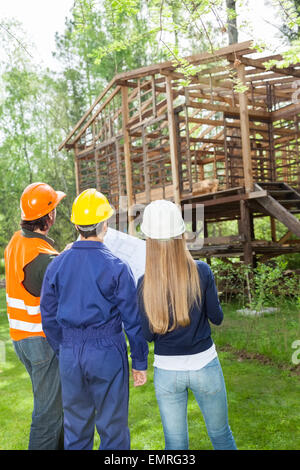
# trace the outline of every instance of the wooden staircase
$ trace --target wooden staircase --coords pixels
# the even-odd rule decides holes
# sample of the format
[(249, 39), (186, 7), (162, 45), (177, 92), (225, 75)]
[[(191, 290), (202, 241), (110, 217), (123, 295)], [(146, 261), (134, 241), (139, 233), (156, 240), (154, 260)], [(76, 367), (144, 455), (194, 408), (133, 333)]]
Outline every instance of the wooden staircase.
[(269, 214), (281, 222), (293, 233), (300, 238), (300, 220), (293, 214), (300, 214), (300, 194), (284, 182), (261, 182), (254, 185), (256, 191), (263, 190), (267, 191), (267, 196), (257, 199), (258, 204), (262, 206)]

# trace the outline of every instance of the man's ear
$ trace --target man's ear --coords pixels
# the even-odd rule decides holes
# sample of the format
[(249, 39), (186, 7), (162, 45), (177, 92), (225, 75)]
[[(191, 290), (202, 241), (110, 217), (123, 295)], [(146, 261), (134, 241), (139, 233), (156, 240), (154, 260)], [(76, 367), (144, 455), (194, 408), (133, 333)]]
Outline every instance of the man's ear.
[(103, 223), (103, 230), (102, 230), (104, 234), (106, 234), (108, 227), (108, 223), (109, 222), (105, 221)]
[(46, 228), (50, 229), (53, 225), (55, 223), (56, 217), (56, 211), (54, 208), (48, 215), (49, 218), (47, 223), (48, 227)]

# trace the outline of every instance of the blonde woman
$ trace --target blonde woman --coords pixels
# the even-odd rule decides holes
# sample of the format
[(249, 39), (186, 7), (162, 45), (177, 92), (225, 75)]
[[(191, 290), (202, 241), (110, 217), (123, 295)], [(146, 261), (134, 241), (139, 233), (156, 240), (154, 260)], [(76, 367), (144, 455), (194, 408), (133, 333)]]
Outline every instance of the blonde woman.
[(236, 445), (228, 421), (226, 390), (222, 371), (211, 335), (209, 322), (218, 325), (222, 322), (223, 316), (212, 271), (206, 263), (199, 261), (195, 262), (187, 249), (184, 237), (185, 225), (178, 207), (170, 201), (160, 200), (151, 203), (145, 208), (141, 230), (146, 236), (146, 260), (145, 275), (139, 279), (138, 286), (140, 312), (143, 334), (148, 342), (154, 341), (154, 385), (165, 437), (165, 449), (189, 449), (187, 415), (188, 389), (193, 392), (205, 420), (207, 431), (214, 449), (223, 450), (236, 450)]

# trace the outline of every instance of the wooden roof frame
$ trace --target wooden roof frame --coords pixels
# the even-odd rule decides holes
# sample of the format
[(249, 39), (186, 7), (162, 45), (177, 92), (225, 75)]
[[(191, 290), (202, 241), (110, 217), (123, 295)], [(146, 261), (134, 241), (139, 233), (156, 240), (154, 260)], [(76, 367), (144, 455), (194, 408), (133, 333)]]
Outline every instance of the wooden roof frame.
[[(160, 63), (151, 65), (126, 72), (120, 73), (115, 76), (82, 117), (59, 146), (58, 150), (74, 148), (76, 144), (86, 129), (90, 126), (100, 113), (110, 101), (115, 94), (119, 92), (121, 86), (125, 86), (134, 88), (137, 85), (132, 81), (146, 76), (156, 74), (169, 75), (173, 78), (179, 78), (180, 74), (176, 73), (176, 65), (171, 61), (167, 61)], [(206, 64), (224, 59), (233, 64), (237, 58), (244, 66), (251, 66), (250, 75), (253, 77), (246, 81), (251, 84), (257, 80), (255, 75), (260, 73), (261, 77), (262, 86), (275, 78), (280, 77), (288, 80), (289, 76), (291, 82), (300, 77), (300, 69), (293, 66), (281, 69), (277, 67), (272, 67), (267, 73), (263, 63), (268, 60), (275, 59), (279, 60), (283, 57), (279, 54), (263, 58), (255, 59), (249, 58), (244, 56), (256, 53), (252, 45), (252, 41), (246, 41), (221, 48), (212, 53), (206, 52), (185, 57), (186, 61), (194, 65)], [(300, 104), (296, 105), (290, 105), (289, 109), (285, 109), (274, 111), (271, 115), (272, 120), (283, 118), (292, 111), (300, 112)], [(215, 73), (212, 80), (215, 86), (219, 80), (221, 88), (228, 88), (232, 87), (232, 82), (224, 80), (220, 81), (221, 76)], [(203, 83), (208, 80), (206, 76), (209, 71), (222, 72), (222, 68), (204, 70), (202, 79)], [(106, 95), (114, 88), (113, 95), (108, 96)], [(95, 110), (100, 102), (101, 104), (99, 109)], [(197, 83), (198, 79), (195, 77), (194, 81)], [(75, 134), (79, 129), (79, 134)]]

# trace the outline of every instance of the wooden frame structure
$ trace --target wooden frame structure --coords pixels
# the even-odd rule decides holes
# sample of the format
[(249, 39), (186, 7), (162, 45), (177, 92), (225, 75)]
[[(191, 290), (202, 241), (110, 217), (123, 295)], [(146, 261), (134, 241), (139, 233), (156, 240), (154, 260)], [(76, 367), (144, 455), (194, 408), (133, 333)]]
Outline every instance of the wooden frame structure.
[[(126, 195), (128, 207), (163, 198), (170, 199), (179, 204), (203, 203), (205, 208), (205, 224), (222, 220), (239, 220), (239, 235), (235, 237), (222, 237), (218, 240), (206, 239), (204, 248), (194, 256), (242, 256), (246, 263), (253, 263), (255, 256), (260, 255), (264, 258), (287, 252), (300, 251), (300, 246), (295, 243), (287, 245), (290, 233), (300, 237), (300, 223), (294, 214), (300, 212), (300, 183), (299, 146), (300, 100), (296, 91), (300, 84), (300, 64), (281, 69), (274, 67), (268, 72), (263, 63), (281, 55), (254, 59), (251, 41), (223, 47), (213, 53), (205, 53), (185, 58), (190, 63), (197, 67), (197, 72), (188, 83), (172, 62), (160, 63), (116, 75), (58, 148), (74, 149), (77, 193), (89, 187), (95, 187), (106, 195), (117, 210)], [(272, 240), (257, 244), (253, 231), (253, 217), (270, 215), (272, 228)], [(277, 241), (274, 230), (276, 218), (286, 225), (288, 233), (284, 240)]]

